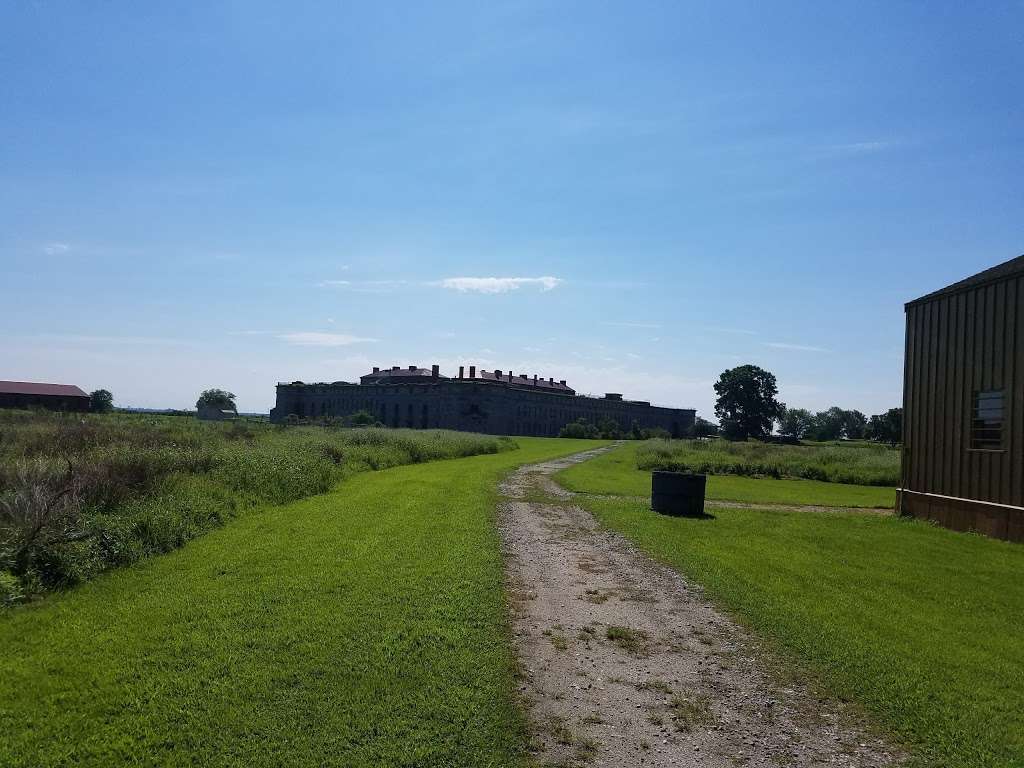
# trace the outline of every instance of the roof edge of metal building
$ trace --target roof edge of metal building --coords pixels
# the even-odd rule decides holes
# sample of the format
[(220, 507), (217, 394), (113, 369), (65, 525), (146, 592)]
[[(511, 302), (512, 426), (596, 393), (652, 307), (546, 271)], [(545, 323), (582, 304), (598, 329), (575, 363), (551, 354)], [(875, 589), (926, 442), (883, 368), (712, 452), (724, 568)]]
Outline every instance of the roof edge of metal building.
[(1024, 274), (1024, 255), (1021, 255), (940, 289), (905, 303), (905, 308), (924, 303), (957, 293), (1015, 277)]

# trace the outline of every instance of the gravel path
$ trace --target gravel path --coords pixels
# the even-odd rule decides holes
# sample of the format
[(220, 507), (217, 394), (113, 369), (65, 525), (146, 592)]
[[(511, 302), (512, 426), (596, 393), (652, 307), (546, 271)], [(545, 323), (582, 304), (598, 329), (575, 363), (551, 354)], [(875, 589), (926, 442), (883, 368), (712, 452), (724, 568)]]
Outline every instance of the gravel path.
[(771, 660), (756, 648), (756, 641), (708, 603), (698, 588), (643, 554), (618, 534), (602, 529), (590, 514), (572, 505), (571, 495), (549, 479), (552, 473), (601, 453), (603, 449), (520, 469), (504, 483), (500, 521), (508, 587), (512, 600), (514, 637), (521, 670), (520, 693), (528, 709), (534, 756), (540, 765), (649, 766), (889, 766), (897, 763), (897, 752), (860, 729), (838, 702), (820, 699), (798, 682), (781, 683), (764, 671)]

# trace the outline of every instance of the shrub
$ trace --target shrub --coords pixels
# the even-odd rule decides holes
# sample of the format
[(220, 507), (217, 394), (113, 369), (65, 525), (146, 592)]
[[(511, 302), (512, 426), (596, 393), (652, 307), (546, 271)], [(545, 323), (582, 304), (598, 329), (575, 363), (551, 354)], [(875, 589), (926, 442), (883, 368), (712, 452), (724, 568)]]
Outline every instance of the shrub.
[(589, 423), (586, 419), (581, 417), (575, 421), (565, 425), (559, 432), (559, 437), (565, 438), (582, 439), (595, 439), (600, 437), (600, 433), (597, 427)]

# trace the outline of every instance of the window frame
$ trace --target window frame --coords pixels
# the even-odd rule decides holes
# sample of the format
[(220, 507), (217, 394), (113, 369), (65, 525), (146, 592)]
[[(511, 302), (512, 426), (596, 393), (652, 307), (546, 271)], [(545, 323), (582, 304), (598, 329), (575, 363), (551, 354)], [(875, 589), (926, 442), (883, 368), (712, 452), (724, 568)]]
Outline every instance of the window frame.
[[(1006, 452), (1005, 437), (1009, 401), (1005, 388), (993, 388), (972, 390), (970, 406), (968, 415), (967, 450), (980, 453), (1002, 453)], [(982, 407), (993, 400), (998, 400), (998, 419), (997, 426), (990, 426), (996, 420), (979, 418), (979, 413), (995, 411), (991, 406)], [(979, 433), (990, 433), (998, 431), (998, 437), (996, 441), (989, 437), (975, 437)]]

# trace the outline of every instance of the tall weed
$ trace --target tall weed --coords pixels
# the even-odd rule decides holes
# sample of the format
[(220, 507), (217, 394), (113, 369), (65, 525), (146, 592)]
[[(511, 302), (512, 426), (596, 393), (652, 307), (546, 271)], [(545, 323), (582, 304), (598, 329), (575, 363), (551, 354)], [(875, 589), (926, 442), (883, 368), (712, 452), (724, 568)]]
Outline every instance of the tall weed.
[(350, 474), (407, 464), (495, 452), (516, 447), (510, 439), (438, 430), (352, 429), (309, 427), (280, 428), (257, 422), (208, 423), (181, 417), (125, 415), (65, 415), (42, 412), (0, 411), (0, 606), (40, 592), (83, 582), (104, 570), (172, 550), (238, 514), (261, 504), (280, 504), (327, 491)]

